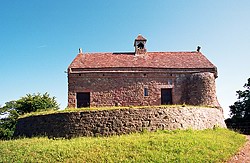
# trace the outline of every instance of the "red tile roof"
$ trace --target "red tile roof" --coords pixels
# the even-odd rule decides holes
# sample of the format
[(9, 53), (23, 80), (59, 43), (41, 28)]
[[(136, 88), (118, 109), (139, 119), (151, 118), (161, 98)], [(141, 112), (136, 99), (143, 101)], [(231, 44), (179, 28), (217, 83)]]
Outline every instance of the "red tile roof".
[(216, 68), (202, 53), (198, 52), (147, 52), (143, 55), (136, 55), (133, 53), (86, 53), (82, 54), (82, 53), (78, 54), (71, 64), (70, 64), (69, 68), (127, 68), (131, 67), (142, 68), (182, 68)]

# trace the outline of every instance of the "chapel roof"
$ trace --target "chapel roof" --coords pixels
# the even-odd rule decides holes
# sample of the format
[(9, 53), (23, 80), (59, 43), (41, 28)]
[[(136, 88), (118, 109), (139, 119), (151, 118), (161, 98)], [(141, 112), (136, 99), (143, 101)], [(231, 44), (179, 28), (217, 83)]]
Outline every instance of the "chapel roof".
[(195, 51), (193, 52), (147, 52), (142, 55), (137, 55), (133, 52), (111, 53), (79, 53), (69, 66), (69, 68), (131, 68), (172, 68), (181, 69), (202, 68), (206, 69), (207, 68), (217, 68), (200, 52)]

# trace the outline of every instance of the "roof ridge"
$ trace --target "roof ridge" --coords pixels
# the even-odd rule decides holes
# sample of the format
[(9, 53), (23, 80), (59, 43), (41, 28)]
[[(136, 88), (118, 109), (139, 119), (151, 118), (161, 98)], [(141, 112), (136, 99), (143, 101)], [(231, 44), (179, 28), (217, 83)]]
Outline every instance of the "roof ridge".
[[(117, 51), (119, 52), (90, 52), (78, 53), (81, 54), (133, 54), (136, 52), (130, 51), (125, 52), (121, 52)], [(147, 52), (145, 53), (200, 53), (202, 52), (192, 51), (149, 51)]]
[(146, 53), (200, 53), (202, 52), (192, 51), (149, 51)]

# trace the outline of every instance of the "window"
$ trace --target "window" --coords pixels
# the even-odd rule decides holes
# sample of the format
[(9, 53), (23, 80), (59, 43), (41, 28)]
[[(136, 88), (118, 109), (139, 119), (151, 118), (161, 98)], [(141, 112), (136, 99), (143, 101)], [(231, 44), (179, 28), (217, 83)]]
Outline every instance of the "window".
[(148, 88), (144, 88), (144, 96), (148, 96)]
[(139, 49), (144, 49), (144, 44), (140, 42), (137, 46)]
[(168, 85), (172, 85), (173, 84), (172, 79), (168, 79)]

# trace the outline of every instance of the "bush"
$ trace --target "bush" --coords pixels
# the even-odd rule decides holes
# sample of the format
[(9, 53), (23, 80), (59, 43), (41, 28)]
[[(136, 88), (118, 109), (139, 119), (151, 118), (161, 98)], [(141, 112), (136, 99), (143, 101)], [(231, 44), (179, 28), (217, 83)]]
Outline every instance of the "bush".
[(0, 108), (0, 115), (5, 117), (0, 119), (0, 139), (11, 139), (13, 135), (15, 128), (16, 123), (19, 116), (24, 114), (27, 113), (40, 111), (44, 111), (50, 109), (58, 110), (59, 106), (57, 102), (55, 97), (50, 97), (48, 93), (46, 92), (45, 94), (41, 94), (39, 93), (31, 95), (32, 94), (28, 94), (25, 96), (16, 101), (12, 101), (6, 102), (4, 106)]
[(59, 110), (59, 105), (57, 104), (56, 99), (55, 97), (49, 97), (49, 95), (46, 91), (46, 93), (42, 95), (40, 93), (31, 95), (32, 94), (28, 94), (20, 99), (16, 101), (16, 109), (19, 114), (22, 115), (26, 113), (34, 112), (39, 111), (44, 111), (52, 108), (57, 110), (58, 108)]

